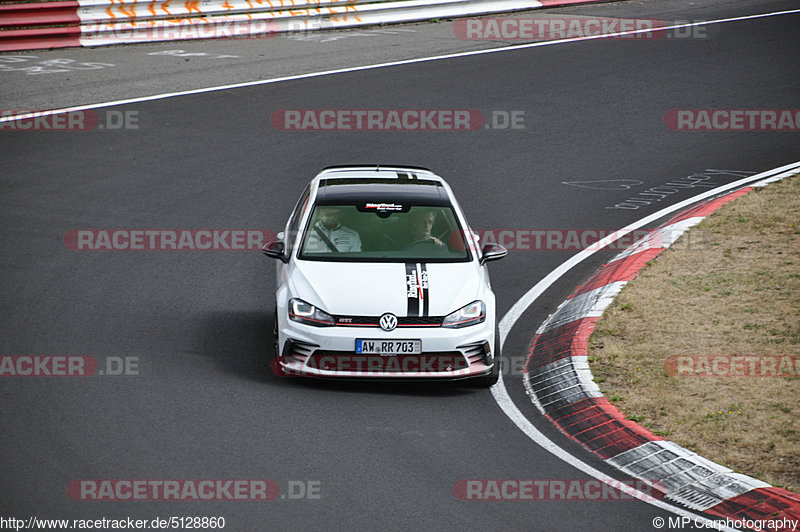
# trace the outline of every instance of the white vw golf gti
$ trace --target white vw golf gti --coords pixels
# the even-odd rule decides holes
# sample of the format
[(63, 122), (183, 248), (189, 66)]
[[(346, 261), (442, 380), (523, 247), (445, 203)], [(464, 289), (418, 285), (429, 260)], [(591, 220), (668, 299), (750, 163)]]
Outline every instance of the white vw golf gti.
[(408, 379), (469, 379), (485, 387), (496, 383), (499, 373), (495, 300), (485, 262), (505, 257), (507, 249), (489, 242), (481, 249), (447, 183), (429, 170), (415, 167), (348, 166), (326, 168), (313, 179), (301, 195), (278, 241), (266, 243), (262, 249), (268, 257), (278, 259), (274, 328), (275, 352), (271, 365), (278, 374), (317, 377)]

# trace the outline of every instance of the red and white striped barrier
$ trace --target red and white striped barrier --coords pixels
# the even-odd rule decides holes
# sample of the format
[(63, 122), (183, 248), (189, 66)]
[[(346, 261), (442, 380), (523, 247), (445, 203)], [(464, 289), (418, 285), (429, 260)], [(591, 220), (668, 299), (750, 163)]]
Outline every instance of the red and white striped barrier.
[(659, 436), (629, 420), (605, 398), (592, 378), (587, 358), (588, 339), (601, 315), (626, 283), (635, 277), (645, 264), (672, 244), (680, 235), (725, 204), (753, 189), (784, 178), (797, 172), (792, 170), (758, 182), (680, 213), (607, 263), (583, 285), (578, 287), (541, 326), (535, 335), (529, 352), (524, 379), (526, 389), (536, 407), (565, 434), (629, 476), (649, 483), (667, 498), (711, 515), (736, 519), (800, 519), (800, 495), (775, 487), (712, 462)]
[(472, 16), (598, 1), (594, 0), (397, 0), (377, 2), (373, 0), (180, 0), (71, 0), (58, 2), (0, 4), (0, 51), (13, 51), (34, 49), (216, 38), (269, 38), (284, 32), (299, 32), (382, 24), (410, 22), (433, 19)]

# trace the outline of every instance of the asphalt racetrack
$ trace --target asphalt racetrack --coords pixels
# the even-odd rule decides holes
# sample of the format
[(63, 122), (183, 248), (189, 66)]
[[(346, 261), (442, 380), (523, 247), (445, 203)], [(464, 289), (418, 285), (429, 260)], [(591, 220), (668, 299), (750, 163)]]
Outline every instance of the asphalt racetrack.
[[(799, 13), (720, 23), (706, 38), (581, 41), (342, 73), (93, 109), (104, 127), (81, 132), (0, 130), (0, 355), (85, 356), (97, 360), (103, 373), (85, 377), (2, 377), (0, 516), (72, 519), (224, 517), (227, 530), (356, 528), (376, 529), (652, 530), (652, 519), (672, 515), (643, 501), (592, 500), (513, 502), (463, 501), (453, 487), (467, 479), (590, 479), (529, 440), (501, 411), (489, 391), (448, 384), (391, 384), (311, 382), (272, 375), (264, 364), (272, 342), (274, 264), (256, 250), (183, 251), (73, 251), (65, 238), (73, 230), (281, 230), (304, 185), (323, 167), (336, 164), (387, 163), (427, 166), (449, 181), (474, 229), (515, 234), (508, 258), (489, 266), (501, 316), (532, 286), (576, 250), (541, 250), (515, 239), (526, 231), (613, 230), (713, 187), (800, 159), (798, 131), (672, 131), (664, 120), (669, 111), (685, 109), (798, 109), (800, 80)], [(33, 53), (41, 58), (60, 55), (96, 62), (99, 53), (115, 69), (27, 77), (24, 72), (0, 71), (0, 101), (3, 108), (45, 108), (94, 103), (221, 83), (209, 56), (191, 56), (195, 68), (162, 73), (162, 58), (187, 63), (179, 55), (145, 55), (175, 49), (228, 53), (239, 45), (241, 60), (223, 83), (247, 79), (248, 54), (259, 46), (291, 58), (291, 41), (273, 43), (202, 42)], [(516, 113), (519, 127), (478, 128), (472, 131), (287, 131), (273, 127), (273, 113), (288, 109), (377, 109), (478, 110), (491, 126)], [(268, 479), (281, 490), (274, 500), (90, 501), (67, 489), (82, 479)], [(710, 19), (792, 9), (793, 1), (697, 5), (679, 2), (587, 6), (562, 13)], [(505, 343), (504, 358), (523, 357), (535, 329), (608, 255), (599, 254), (557, 282), (517, 323)], [(510, 396), (536, 427), (580, 459), (611, 475), (618, 475), (551, 427), (526, 398), (520, 374), (503, 376)], [(457, 41), (444, 21), (437, 30), (411, 25), (436, 43), (438, 32), (450, 32), (448, 44), (430, 48), (449, 52), (512, 44)], [(364, 59), (383, 41), (381, 36), (353, 37), (353, 53)], [(678, 182), (693, 185), (659, 195), (640, 193)], [(269, 79), (262, 56), (248, 79)]]

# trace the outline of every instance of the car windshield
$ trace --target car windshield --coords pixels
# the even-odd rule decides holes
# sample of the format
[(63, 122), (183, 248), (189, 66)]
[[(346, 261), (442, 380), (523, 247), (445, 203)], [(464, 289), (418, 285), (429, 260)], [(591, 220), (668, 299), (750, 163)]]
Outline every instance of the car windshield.
[(316, 205), (312, 213), (301, 246), (299, 258), (307, 260), (388, 262), (464, 262), (470, 260), (470, 254), (465, 243), (464, 234), (451, 206), (412, 206), (393, 203), (361, 203), (356, 205)]

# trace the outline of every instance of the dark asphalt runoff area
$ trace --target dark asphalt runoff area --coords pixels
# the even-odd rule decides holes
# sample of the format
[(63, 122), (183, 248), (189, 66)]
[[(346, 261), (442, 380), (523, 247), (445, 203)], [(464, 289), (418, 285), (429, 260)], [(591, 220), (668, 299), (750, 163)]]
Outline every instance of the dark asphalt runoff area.
[[(724, 23), (708, 39), (594, 40), (396, 66), (94, 109), (102, 121), (129, 116), (128, 128), (65, 132), (0, 130), (0, 356), (93, 356), (105, 374), (85, 377), (0, 377), (0, 517), (70, 519), (224, 517), (227, 530), (302, 529), (394, 529), (653, 530), (652, 518), (672, 515), (647, 503), (629, 500), (497, 502), (459, 500), (453, 486), (466, 479), (590, 479), (531, 441), (503, 414), (489, 391), (450, 384), (329, 383), (277, 377), (266, 368), (274, 300), (274, 264), (258, 251), (73, 251), (64, 240), (72, 230), (281, 230), (302, 188), (323, 166), (376, 162), (427, 166), (448, 180), (475, 230), (614, 230), (712, 187), (799, 160), (799, 132), (676, 132), (665, 126), (664, 115), (674, 109), (798, 109), (800, 14)], [(5, 109), (68, 106), (513, 43), (461, 41), (453, 37), (452, 22), (380, 28), (337, 39), (194, 42), (18, 54), (116, 65), (94, 70), (44, 74), (0, 70), (0, 106)], [(475, 109), (487, 116), (523, 111), (522, 128), (407, 132), (281, 131), (269, 119), (281, 109)], [(270, 479), (282, 493), (273, 501), (75, 501), (67, 487), (82, 479)], [(791, 1), (708, 2), (652, 1), (577, 7), (560, 11), (566, 14), (694, 20), (737, 16), (795, 8)], [(576, 251), (512, 250), (507, 258), (489, 266), (501, 316), (531, 287)], [(523, 357), (535, 330), (551, 311), (609, 255), (597, 254), (548, 290), (511, 330), (503, 357)], [(527, 399), (520, 375), (506, 375), (505, 384), (514, 402), (541, 431), (582, 460), (611, 475), (619, 475), (552, 428)], [(678, 181), (697, 184), (632, 209), (618, 206), (652, 188)], [(564, 181), (632, 180), (623, 185), (573, 186)], [(207, 56), (149, 55), (179, 49)], [(131, 364), (127, 375), (112, 375), (121, 359)]]

